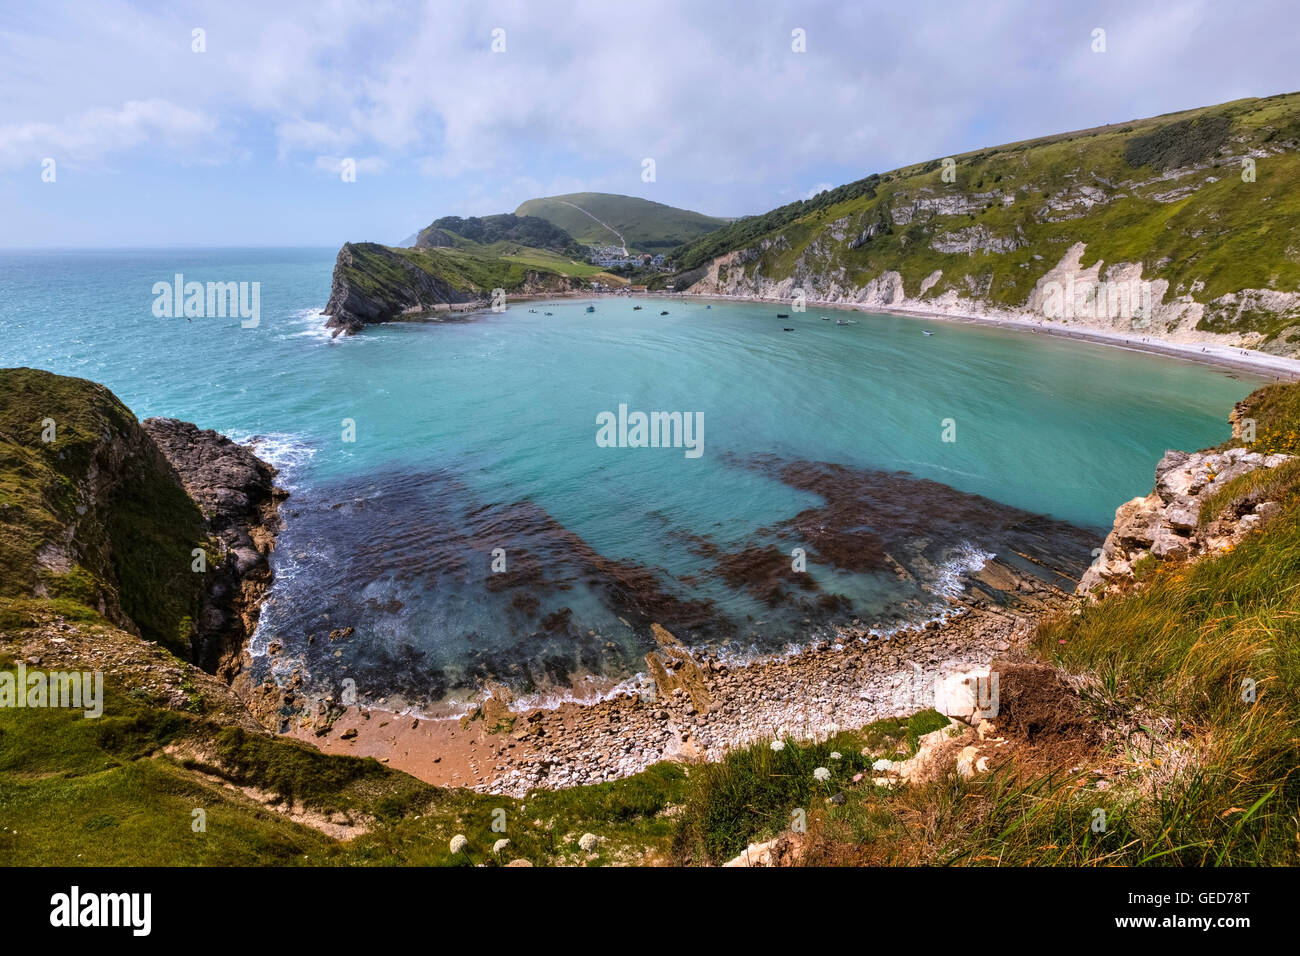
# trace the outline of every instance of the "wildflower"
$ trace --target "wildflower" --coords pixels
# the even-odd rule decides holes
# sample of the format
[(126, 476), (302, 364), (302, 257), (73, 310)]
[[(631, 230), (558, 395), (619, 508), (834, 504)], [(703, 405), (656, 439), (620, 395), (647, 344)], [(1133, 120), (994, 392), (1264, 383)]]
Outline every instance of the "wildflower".
[(493, 853), (498, 855), (509, 845), (510, 841), (508, 838), (503, 838), (498, 840), (493, 844), (492, 851)]
[(462, 852), (468, 847), (468, 839), (462, 834), (455, 834), (450, 842), (450, 852), (455, 855)]
[(783, 750), (785, 746), (784, 742), (778, 739), (779, 740), (773, 740), (770, 745), (770, 749), (774, 752), (779, 752)]
[(855, 783), (860, 783), (864, 777), (863, 773), (859, 772), (853, 776), (852, 781)]
[(838, 752), (831, 752), (830, 757), (831, 760), (840, 760), (842, 755)]
[(598, 838), (593, 834), (588, 832), (583, 834), (578, 841), (579, 845), (585, 852), (590, 853), (594, 852), (598, 844)]
[(818, 767), (812, 772), (815, 779), (821, 782), (825, 782), (829, 780), (831, 775), (829, 770), (824, 767)]

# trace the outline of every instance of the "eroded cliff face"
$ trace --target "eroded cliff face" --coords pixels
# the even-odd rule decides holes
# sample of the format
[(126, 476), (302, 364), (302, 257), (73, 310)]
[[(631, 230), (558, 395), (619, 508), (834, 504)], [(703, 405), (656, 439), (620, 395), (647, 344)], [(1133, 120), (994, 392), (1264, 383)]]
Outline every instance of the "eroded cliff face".
[[(536, 269), (513, 271), (505, 269), (499, 277), (492, 271), (501, 264), (488, 257), (470, 258), (461, 264), (437, 260), (438, 249), (427, 248), (399, 250), (372, 243), (346, 243), (339, 252), (333, 274), (330, 299), (324, 311), (328, 318), (325, 326), (335, 330), (334, 335), (359, 333), (366, 325), (447, 313), (454, 309), (471, 310), (490, 306), (494, 287), (513, 295), (559, 294), (583, 288), (580, 279)], [(467, 274), (455, 273), (454, 265), (478, 276), (478, 282)]]
[(238, 669), (239, 653), (256, 624), (258, 603), (272, 576), (267, 559), (277, 530), (276, 507), (284, 495), (273, 487), (274, 469), (225, 437), (175, 420), (152, 419), (142, 425), (109, 390), (95, 383), (30, 369), (0, 370), (0, 576), (0, 597), (20, 618), (43, 607), (68, 615), (88, 608), (130, 634), (156, 642), (181, 657), (228, 678)]
[(478, 292), (457, 289), (448, 282), (416, 266), (411, 260), (384, 246), (372, 243), (345, 243), (338, 254), (332, 280), (330, 299), (324, 311), (329, 318), (326, 326), (344, 334), (355, 334), (367, 324), (390, 321), (406, 316), (418, 315), (454, 304), (486, 304), (487, 298)]
[(262, 598), (273, 580), (269, 560), (281, 524), (277, 508), (288, 494), (274, 485), (276, 470), (245, 447), (216, 432), (174, 419), (150, 418), (141, 424), (177, 473), (187, 493), (201, 509), (210, 541), (216, 545), (216, 563), (207, 576), (197, 623), (195, 664), (229, 681), (244, 668), (247, 641), (256, 630)]
[(715, 238), (680, 253), (686, 271), (677, 277), (676, 291), (790, 301), (801, 291), (807, 301), (944, 315), (1011, 320), (1190, 344), (1252, 349), (1300, 358), (1300, 213), (1291, 198), (1300, 169), (1300, 95), (1290, 94), (1189, 112), (1187, 119), (1157, 118), (1008, 145), (897, 170), (830, 191), (845, 198), (773, 210), (748, 230), (740, 219), (730, 248)]
[[(765, 276), (760, 267), (745, 267), (779, 244), (779, 240), (763, 240), (755, 250), (742, 250), (714, 259), (701, 278), (684, 291), (691, 293), (789, 302), (800, 289), (808, 302), (949, 316), (1035, 322), (1047, 327), (1093, 330), (1184, 344), (1201, 344), (1256, 349), (1286, 356), (1300, 354), (1295, 343), (1237, 326), (1242, 315), (1262, 313), (1300, 325), (1300, 293), (1268, 289), (1246, 289), (1202, 303), (1191, 292), (1172, 296), (1166, 279), (1144, 279), (1142, 263), (1080, 265), (1086, 251), (1086, 243), (1075, 242), (1035, 284), (1021, 306), (1007, 306), (988, 299), (988, 285), (965, 276), (962, 290), (933, 291), (943, 278), (943, 270), (934, 270), (908, 290), (900, 273), (891, 269), (862, 284), (855, 283), (844, 270), (815, 261), (817, 249), (801, 254), (791, 275), (781, 278)], [(1215, 332), (1203, 328), (1207, 316), (1231, 331)]]

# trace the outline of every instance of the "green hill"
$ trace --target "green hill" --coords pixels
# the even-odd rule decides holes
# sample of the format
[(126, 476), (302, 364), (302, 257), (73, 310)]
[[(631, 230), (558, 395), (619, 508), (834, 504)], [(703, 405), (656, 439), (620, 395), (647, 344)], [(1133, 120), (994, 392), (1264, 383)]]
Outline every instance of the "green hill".
[(666, 252), (725, 226), (729, 221), (639, 198), (603, 193), (575, 193), (565, 195), (527, 200), (514, 211), (517, 216), (535, 216), (549, 221), (582, 243), (594, 245), (626, 245), (629, 252)]
[(485, 246), (500, 242), (516, 243), (521, 246), (552, 252), (570, 259), (582, 259), (586, 251), (568, 233), (545, 219), (534, 216), (519, 216), (511, 214), (498, 214), (493, 216), (464, 218), (453, 216), (440, 218), (418, 233), (414, 245), (421, 248)]
[[(745, 217), (697, 239), (675, 253), (677, 290), (784, 299), (800, 288), (809, 300), (923, 311), (1004, 315), (1155, 336), (1172, 341), (1212, 342), (1300, 356), (1300, 114), (1300, 94), (1281, 94), (992, 147), (879, 173), (759, 216)], [(1137, 282), (1151, 295), (1150, 315), (1134, 316), (1087, 297), (1107, 284)], [(1066, 315), (1049, 315), (1048, 294), (1072, 282), (1080, 298)]]

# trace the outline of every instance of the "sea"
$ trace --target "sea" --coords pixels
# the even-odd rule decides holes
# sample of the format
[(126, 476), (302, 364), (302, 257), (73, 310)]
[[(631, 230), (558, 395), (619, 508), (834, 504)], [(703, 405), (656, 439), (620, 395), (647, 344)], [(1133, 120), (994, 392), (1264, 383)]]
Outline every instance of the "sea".
[[(948, 612), (983, 564), (996, 556), (1066, 586), (1090, 561), (1120, 503), (1151, 490), (1154, 466), (1166, 448), (1200, 449), (1228, 438), (1227, 412), (1266, 379), (1136, 351), (1023, 331), (847, 310), (653, 296), (508, 301), (504, 310), (451, 321), (393, 323), (337, 339), (323, 326), (336, 249), (251, 248), (0, 252), (0, 367), (29, 366), (104, 383), (141, 418), (177, 417), (255, 445), (290, 493), (272, 562), (275, 577), (250, 651), (263, 677), (300, 680), (322, 696), (350, 686), (360, 699), (451, 713), (490, 682), (537, 703), (600, 696), (638, 674), (658, 623), (684, 642), (739, 656), (785, 653), (852, 623), (881, 633)], [(257, 323), (232, 315), (178, 316), (166, 292), (182, 281), (257, 284)]]

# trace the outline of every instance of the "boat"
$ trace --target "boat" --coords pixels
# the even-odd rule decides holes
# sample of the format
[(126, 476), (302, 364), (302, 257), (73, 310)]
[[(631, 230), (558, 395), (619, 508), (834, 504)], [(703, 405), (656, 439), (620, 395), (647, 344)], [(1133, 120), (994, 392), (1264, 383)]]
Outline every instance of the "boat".
[(829, 317), (825, 316), (821, 316), (821, 319), (825, 321), (830, 321)]
[(796, 330), (792, 327), (784, 327), (783, 330), (787, 332)]
[(778, 313), (776, 317), (781, 318), (788, 318), (790, 314), (784, 313)]
[(586, 312), (591, 313), (595, 312), (595, 308), (594, 305), (590, 305), (586, 307)]
[(543, 313), (547, 316), (551, 316), (554, 314), (551, 312), (545, 312), (547, 313)]
[(640, 310), (644, 307), (638, 305), (633, 307), (633, 311)]
[(711, 309), (711, 305), (706, 305), (706, 309)]
[(929, 336), (935, 334), (931, 331), (927, 330), (923, 330), (923, 334)]
[(660, 312), (661, 317), (662, 316), (667, 315), (670, 313), (666, 310)]

